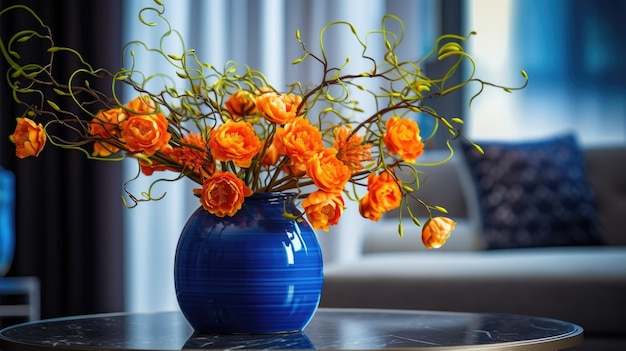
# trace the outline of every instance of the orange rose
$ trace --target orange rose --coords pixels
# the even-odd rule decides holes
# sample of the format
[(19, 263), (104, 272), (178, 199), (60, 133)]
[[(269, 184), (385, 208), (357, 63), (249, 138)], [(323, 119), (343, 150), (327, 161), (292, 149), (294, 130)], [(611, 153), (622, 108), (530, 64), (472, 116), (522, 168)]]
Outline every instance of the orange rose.
[(296, 118), (296, 114), (298, 107), (302, 102), (302, 97), (294, 94), (285, 94), (281, 95), (269, 93), (261, 95), (257, 98), (257, 107), (265, 118), (270, 122), (282, 125), (291, 122)]
[(370, 194), (368, 193), (360, 200), (359, 205), (359, 212), (361, 216), (370, 220), (376, 222), (382, 217), (383, 213), (379, 208), (373, 205), (370, 199)]
[(384, 212), (397, 208), (400, 204), (402, 199), (402, 194), (400, 186), (390, 172), (386, 171), (380, 174), (370, 174), (368, 177), (368, 192), (361, 201), (359, 207), (360, 212), (363, 217), (376, 221), (381, 217)]
[(344, 209), (344, 200), (340, 193), (332, 193), (321, 191), (317, 191), (310, 194), (302, 203), (303, 208), (312, 227), (317, 230), (322, 229), (325, 231), (329, 231), (329, 225), (336, 225)]
[(156, 110), (155, 103), (147, 96), (139, 96), (125, 105), (131, 115), (134, 114), (153, 114)]
[(143, 152), (146, 156), (150, 156), (157, 152), (166, 148), (171, 137), (170, 133), (167, 131), (168, 127), (168, 121), (163, 113), (145, 115), (130, 115), (127, 119), (120, 123), (121, 133), (122, 138), (126, 145), (128, 151), (135, 152)]
[(306, 170), (306, 165), (311, 157), (316, 153), (323, 150), (323, 146), (322, 135), (320, 131), (309, 123), (309, 120), (298, 116), (294, 121), (284, 126), (284, 131), (279, 137), (285, 153), (292, 161), (297, 170), (302, 171)]
[(216, 172), (214, 175), (204, 180), (202, 188), (193, 189), (194, 194), (199, 195), (201, 204), (205, 210), (219, 217), (234, 216), (241, 207), (246, 197), (252, 195), (252, 190), (247, 187), (243, 181), (234, 174), (229, 172)]
[(383, 136), (384, 143), (390, 154), (395, 154), (407, 162), (413, 162), (423, 153), (424, 145), (421, 140), (419, 127), (416, 122), (410, 119), (402, 118), (394, 116), (386, 122), (386, 132)]
[(244, 117), (253, 115), (257, 113), (256, 100), (255, 95), (248, 91), (244, 90), (239, 90), (232, 94), (229, 98), (225, 103), (225, 108), (230, 114), (233, 120), (243, 119)]
[(438, 248), (444, 245), (444, 244), (451, 234), (451, 233), (455, 227), (456, 222), (449, 218), (440, 216), (429, 219), (424, 226), (422, 232), (422, 242), (426, 248)]
[(117, 135), (117, 130), (120, 123), (127, 118), (127, 114), (123, 108), (116, 108), (98, 112), (92, 120), (90, 124), (90, 134), (96, 136), (104, 138), (110, 138)]
[(11, 140), (16, 144), (16, 156), (21, 159), (31, 156), (38, 156), (44, 147), (47, 139), (44, 128), (42, 124), (36, 124), (33, 120), (26, 118), (17, 118), (17, 124), (14, 132), (11, 136)]
[(351, 177), (351, 169), (336, 157), (337, 153), (337, 150), (333, 148), (328, 148), (313, 155), (307, 164), (306, 171), (308, 175), (319, 189), (326, 192), (341, 192)]
[[(105, 139), (117, 139), (119, 127), (119, 123), (125, 120), (128, 116), (124, 109), (120, 108), (114, 108), (116, 109), (111, 109), (97, 113), (90, 123), (90, 134), (97, 137)], [(106, 157), (114, 153), (117, 153), (120, 149), (112, 144), (103, 141), (94, 143), (94, 150), (93, 155), (95, 156)]]
[(245, 168), (250, 167), (251, 161), (257, 154), (261, 146), (261, 142), (256, 134), (253, 126), (248, 122), (241, 121), (239, 122), (228, 121), (210, 131), (209, 138), (209, 148), (211, 153), (216, 160), (224, 162), (231, 161), (239, 167)]

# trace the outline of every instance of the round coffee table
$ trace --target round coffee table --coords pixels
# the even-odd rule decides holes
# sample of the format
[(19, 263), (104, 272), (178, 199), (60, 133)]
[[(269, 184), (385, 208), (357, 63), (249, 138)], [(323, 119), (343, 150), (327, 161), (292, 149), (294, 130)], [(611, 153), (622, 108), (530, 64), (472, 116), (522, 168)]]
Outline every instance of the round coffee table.
[(264, 335), (206, 335), (194, 333), (180, 312), (147, 313), (143, 314), (121, 313), (80, 316), (45, 320), (12, 326), (0, 331), (0, 350), (11, 351), (63, 349), (80, 350), (170, 350), (193, 349), (259, 349), (280, 348), (284, 349), (361, 350), (407, 349), (419, 350), (562, 350), (579, 344), (583, 337), (583, 329), (578, 325), (558, 320), (523, 315), (460, 313), (420, 311), (352, 309), (330, 309), (320, 308), (303, 333)]

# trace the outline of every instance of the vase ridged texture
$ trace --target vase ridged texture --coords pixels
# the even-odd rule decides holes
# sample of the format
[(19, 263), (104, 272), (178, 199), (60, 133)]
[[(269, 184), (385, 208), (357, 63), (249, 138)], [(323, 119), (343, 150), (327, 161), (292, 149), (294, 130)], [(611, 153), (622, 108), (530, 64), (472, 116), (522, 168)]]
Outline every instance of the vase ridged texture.
[(321, 250), (313, 229), (303, 218), (297, 220), (284, 217), (285, 211), (297, 216), (301, 214), (294, 204), (292, 194), (272, 193), (253, 194), (245, 200), (243, 207), (232, 217), (219, 218), (200, 208), (194, 212), (183, 229), (176, 251), (175, 268), (175, 287), (180, 308), (188, 321), (196, 331), (204, 333), (250, 333), (254, 334), (292, 332), (302, 331), (314, 314), (320, 301), (323, 279), (323, 267)]

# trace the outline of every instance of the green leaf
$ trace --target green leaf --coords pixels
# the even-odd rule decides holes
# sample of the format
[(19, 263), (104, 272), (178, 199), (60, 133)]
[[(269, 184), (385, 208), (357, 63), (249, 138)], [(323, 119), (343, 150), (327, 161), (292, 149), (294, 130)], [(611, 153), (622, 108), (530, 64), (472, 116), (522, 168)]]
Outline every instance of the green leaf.
[(443, 208), (445, 207), (438, 206), (434, 206), (435, 209), (440, 212), (446, 214), (448, 213), (447, 209)]
[(476, 144), (472, 144), (473, 147), (479, 152), (484, 155), (484, 150), (480, 146)]
[(454, 122), (458, 124), (464, 124), (464, 122), (461, 118), (455, 117), (454, 118), (450, 119)]
[(47, 103), (56, 111), (60, 111), (60, 107), (55, 103), (53, 101), (47, 100)]

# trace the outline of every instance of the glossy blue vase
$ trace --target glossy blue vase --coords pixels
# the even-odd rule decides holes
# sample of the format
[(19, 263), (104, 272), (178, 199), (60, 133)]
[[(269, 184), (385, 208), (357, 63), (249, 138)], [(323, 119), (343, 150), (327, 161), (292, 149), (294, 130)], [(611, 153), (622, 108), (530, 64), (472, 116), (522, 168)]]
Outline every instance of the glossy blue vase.
[[(275, 193), (259, 193), (246, 198), (242, 208), (232, 217), (219, 218), (200, 208), (193, 213), (182, 231), (176, 251), (174, 278), (177, 297), (182, 313), (196, 332), (226, 334), (259, 334), (297, 332), (302, 331), (317, 310), (321, 295), (323, 280), (323, 266), (321, 248), (313, 230), (294, 204), (295, 194)], [(300, 219), (287, 218), (284, 213), (289, 214)]]

